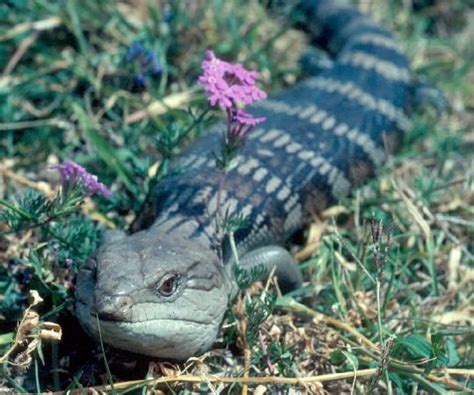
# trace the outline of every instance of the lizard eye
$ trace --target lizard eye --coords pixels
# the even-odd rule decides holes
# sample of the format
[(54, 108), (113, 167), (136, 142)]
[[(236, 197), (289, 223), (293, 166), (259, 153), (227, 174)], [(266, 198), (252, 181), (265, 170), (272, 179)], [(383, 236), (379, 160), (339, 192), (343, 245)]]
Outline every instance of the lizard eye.
[(175, 273), (171, 273), (166, 275), (161, 279), (161, 280), (158, 287), (158, 291), (161, 295), (166, 296), (171, 296), (176, 290), (178, 286), (180, 277), (179, 274)]

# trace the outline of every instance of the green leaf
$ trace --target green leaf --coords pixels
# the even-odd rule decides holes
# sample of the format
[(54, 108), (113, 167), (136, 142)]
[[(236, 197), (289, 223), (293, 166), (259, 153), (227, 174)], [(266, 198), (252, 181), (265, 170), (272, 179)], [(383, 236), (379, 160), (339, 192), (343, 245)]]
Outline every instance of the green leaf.
[(43, 264), (39, 255), (36, 251), (32, 251), (30, 255), (30, 257), (29, 262), (34, 271), (34, 274), (40, 279), (42, 279), (44, 274), (44, 269)]
[(449, 366), (454, 366), (459, 363), (460, 360), (456, 348), (456, 344), (453, 339), (449, 331), (439, 331), (432, 335), (433, 349), (433, 355), (437, 357), (438, 359), (436, 367)]
[(331, 353), (330, 358), (331, 363), (338, 366), (341, 366), (342, 364), (349, 369), (353, 370), (357, 370), (359, 367), (359, 362), (357, 356), (346, 351), (340, 350), (335, 350), (335, 351)]
[(392, 352), (394, 356), (399, 355), (405, 352), (409, 355), (412, 360), (420, 359), (425, 358), (429, 358), (432, 354), (432, 347), (429, 341), (424, 338), (423, 336), (415, 334), (416, 335), (411, 335), (405, 338), (398, 338)]
[(11, 344), (13, 342), (15, 334), (13, 332), (9, 332), (11, 333), (0, 334), (0, 346)]
[(298, 305), (298, 303), (292, 296), (286, 295), (282, 295), (284, 296), (279, 296), (276, 301), (276, 306), (282, 308), (296, 306)]
[(389, 372), (388, 375), (390, 380), (394, 385), (395, 383), (395, 387), (398, 388), (399, 392), (396, 392), (402, 394), (406, 393), (403, 390), (403, 381), (400, 375), (392, 372)]
[(45, 360), (43, 350), (43, 344), (40, 338), (38, 344), (38, 345), (36, 349), (37, 354), (43, 366), (44, 364), (45, 366)]
[(424, 366), (425, 372), (428, 373), (433, 369), (447, 366), (449, 362), (448, 356), (445, 350), (445, 346), (443, 341), (442, 335), (438, 334), (432, 335), (432, 342), (430, 343), (427, 339), (420, 335), (411, 335), (405, 338), (398, 339), (392, 351), (392, 356), (406, 358), (410, 361), (414, 361), (427, 360), (427, 362)]
[(357, 370), (359, 366), (359, 362), (357, 357), (355, 355), (345, 351), (342, 351), (348, 363), (348, 367), (352, 368), (353, 370)]
[(445, 351), (445, 345), (442, 336), (438, 335), (434, 335), (431, 337), (432, 343), (432, 355), (436, 359), (431, 361), (426, 367), (426, 371), (430, 371), (432, 369), (436, 367), (442, 367), (446, 366), (448, 362), (448, 358)]
[(460, 359), (456, 348), (456, 344), (454, 340), (450, 337), (446, 339), (446, 346), (447, 350), (448, 358), (447, 366), (450, 367), (456, 366), (460, 361)]
[(345, 357), (342, 351), (340, 350), (334, 350), (330, 355), (330, 360), (332, 364), (338, 366), (342, 365), (345, 360)]
[(126, 166), (122, 162), (116, 152), (111, 146), (109, 142), (99, 135), (96, 130), (90, 119), (82, 107), (76, 103), (72, 103), (73, 111), (78, 120), (87, 140), (93, 145), (99, 156), (104, 162), (118, 177), (129, 191), (135, 195), (137, 189), (131, 181), (131, 176)]

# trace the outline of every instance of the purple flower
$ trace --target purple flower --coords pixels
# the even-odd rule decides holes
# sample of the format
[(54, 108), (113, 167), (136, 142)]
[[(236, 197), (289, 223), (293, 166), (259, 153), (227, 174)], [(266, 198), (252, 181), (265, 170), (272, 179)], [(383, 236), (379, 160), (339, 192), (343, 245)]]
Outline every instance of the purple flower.
[(132, 80), (135, 86), (139, 88), (144, 88), (146, 85), (146, 80), (144, 74), (140, 73), (136, 75), (135, 75)]
[(198, 83), (203, 86), (208, 95), (208, 99), (212, 107), (217, 105), (224, 110), (249, 104), (266, 98), (266, 93), (255, 85), (256, 81), (259, 77), (259, 72), (246, 70), (241, 64), (232, 64), (221, 60), (217, 58), (212, 50), (206, 51), (206, 60), (202, 62), (202, 66), (203, 74), (198, 78)]
[(126, 57), (128, 61), (131, 61), (138, 56), (142, 55), (144, 51), (144, 48), (140, 41), (136, 40), (135, 39), (132, 43), (131, 47), (128, 49)]
[(50, 166), (51, 169), (57, 169), (60, 175), (62, 184), (67, 185), (77, 183), (81, 184), (85, 189), (87, 193), (91, 195), (95, 194), (99, 194), (105, 197), (109, 197), (113, 194), (105, 185), (99, 182), (97, 176), (92, 174), (88, 173), (86, 169), (73, 161), (67, 160), (59, 164)]
[(244, 125), (255, 126), (265, 121), (267, 119), (264, 117), (255, 117), (251, 114), (244, 111), (240, 109), (238, 109), (234, 112), (233, 117), (234, 121)]
[(244, 143), (245, 139), (252, 128), (258, 124), (263, 122), (267, 119), (263, 117), (255, 117), (251, 114), (244, 111), (240, 109), (230, 109), (231, 124), (228, 133), (230, 139)]
[(129, 68), (135, 72), (133, 79), (133, 87), (140, 89), (145, 88), (148, 77), (153, 78), (159, 78), (163, 72), (163, 67), (160, 61), (158, 54), (146, 48), (141, 41), (135, 40), (127, 51), (126, 58)]

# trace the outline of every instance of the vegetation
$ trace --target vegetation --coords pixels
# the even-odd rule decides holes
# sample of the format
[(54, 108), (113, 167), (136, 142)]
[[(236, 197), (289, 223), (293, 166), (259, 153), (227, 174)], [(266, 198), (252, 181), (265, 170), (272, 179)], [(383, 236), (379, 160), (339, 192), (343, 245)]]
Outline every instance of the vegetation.
[[(441, 393), (473, 391), (473, 220), (473, 129), (474, 85), (472, 41), (473, 19), (468, 0), (428, 1), (360, 2), (360, 7), (398, 34), (420, 80), (440, 88), (448, 101), (444, 111), (435, 102), (419, 110), (405, 144), (375, 180), (335, 206), (324, 211), (306, 231), (304, 244), (291, 246), (305, 275), (305, 286), (289, 296), (280, 296), (272, 282), (252, 285), (230, 308), (215, 350), (180, 365), (141, 359), (96, 345), (81, 332), (74, 317), (74, 280), (77, 269), (96, 247), (103, 228), (135, 229), (152, 191), (168, 168), (169, 160), (212, 122), (203, 91), (195, 85), (205, 51), (211, 48), (221, 57), (261, 71), (265, 92), (277, 91), (305, 76), (297, 60), (307, 49), (302, 34), (293, 30), (290, 12), (270, 16), (261, 1), (223, 0), (148, 2), (144, 0), (102, 1), (3, 0), (0, 7), (0, 387), (22, 392), (75, 389), (103, 386), (118, 393), (151, 389), (180, 393), (192, 389), (206, 393), (284, 392), (294, 386), (312, 393)], [(112, 198), (88, 196), (81, 187), (62, 188), (58, 173), (49, 167), (72, 159), (100, 178), (113, 192)]]

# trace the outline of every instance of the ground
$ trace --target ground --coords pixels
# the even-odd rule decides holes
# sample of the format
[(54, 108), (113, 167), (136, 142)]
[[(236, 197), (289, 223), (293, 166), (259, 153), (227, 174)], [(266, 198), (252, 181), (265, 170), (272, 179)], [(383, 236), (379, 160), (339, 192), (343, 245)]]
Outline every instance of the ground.
[[(305, 275), (305, 287), (283, 298), (271, 283), (255, 285), (240, 296), (229, 312), (214, 350), (185, 364), (157, 362), (105, 349), (88, 339), (78, 326), (73, 309), (75, 272), (96, 247), (102, 229), (135, 227), (137, 216), (172, 158), (213, 120), (201, 115), (206, 99), (195, 83), (205, 49), (212, 48), (222, 57), (262, 71), (264, 89), (274, 92), (293, 84), (305, 74), (297, 59), (309, 48), (303, 34), (292, 29), (288, 10), (270, 16), (262, 2), (211, 0), (149, 3), (144, 0), (114, 2), (21, 0), (3, 2), (0, 6), (0, 300), (1, 389), (22, 392), (72, 389), (108, 385), (109, 391), (158, 389), (164, 392), (191, 390), (202, 393), (276, 393), (299, 389), (311, 393), (441, 393), (473, 390), (473, 207), (474, 83), (473, 52), (474, 12), (468, 0), (360, 1), (356, 6), (396, 33), (409, 58), (418, 80), (443, 92), (418, 109), (403, 146), (371, 183), (319, 215), (292, 248)], [(60, 191), (59, 175), (49, 167), (67, 159), (80, 163), (112, 190), (113, 198), (84, 196), (80, 190)], [(44, 301), (27, 298), (35, 289)], [(62, 342), (53, 341), (61, 331)]]

